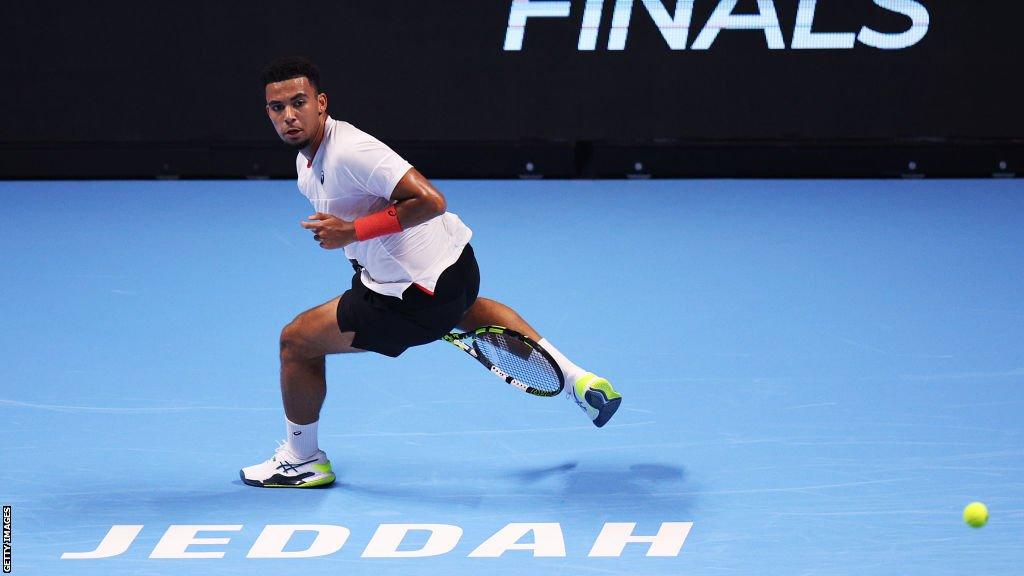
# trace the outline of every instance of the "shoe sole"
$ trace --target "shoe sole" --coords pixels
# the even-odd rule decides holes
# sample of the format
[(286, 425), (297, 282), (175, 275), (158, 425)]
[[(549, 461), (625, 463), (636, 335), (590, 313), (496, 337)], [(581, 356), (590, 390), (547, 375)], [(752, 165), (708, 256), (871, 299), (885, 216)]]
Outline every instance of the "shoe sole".
[(592, 389), (586, 392), (585, 397), (586, 401), (592, 406), (598, 409), (598, 416), (593, 421), (594, 425), (599, 428), (604, 426), (608, 422), (618, 409), (621, 403), (621, 397), (616, 398), (609, 400), (602, 390)]
[(244, 476), (244, 471), (240, 470), (239, 473), (241, 480), (247, 485), (256, 487), (271, 488), (311, 488), (324, 487), (331, 484), (335, 481), (336, 477), (333, 473), (327, 476), (306, 482), (304, 479), (315, 473), (309, 472), (294, 477), (290, 477), (279, 475), (274, 475), (265, 482), (249, 479)]

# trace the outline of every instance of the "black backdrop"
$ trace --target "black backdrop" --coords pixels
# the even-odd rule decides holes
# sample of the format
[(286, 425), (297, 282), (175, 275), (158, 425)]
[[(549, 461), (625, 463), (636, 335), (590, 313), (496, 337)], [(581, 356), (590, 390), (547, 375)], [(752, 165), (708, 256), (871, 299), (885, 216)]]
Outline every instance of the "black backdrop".
[[(753, 14), (766, 6), (777, 11), (785, 49), (770, 49), (761, 30), (722, 30), (709, 50), (690, 48), (720, 0), (696, 0), (685, 50), (672, 50), (640, 0), (635, 1), (625, 50), (608, 50), (614, 0), (605, 0), (594, 50), (578, 50), (586, 0), (572, 0), (568, 17), (528, 18), (521, 51), (504, 50), (511, 0), (352, 0), (288, 3), (255, 1), (95, 2), (34, 2), (5, 6), (0, 104), (6, 112), (0, 142), (6, 152), (5, 175), (43, 175), (39, 164), (12, 161), (30, 152), (47, 155), (52, 175), (77, 173), (54, 166), (75, 156), (61, 152), (130, 149), (145, 172), (154, 160), (141, 151), (155, 150), (165, 154), (159, 170), (175, 172), (166, 159), (201, 152), (205, 162), (176, 170), (187, 175), (229, 175), (233, 172), (288, 172), (289, 161), (261, 168), (258, 162), (218, 173), (216, 156), (275, 149), (275, 136), (264, 114), (259, 72), (268, 59), (281, 54), (305, 54), (321, 64), (332, 115), (350, 121), (400, 148), (462, 151), (468, 146), (570, 146), (577, 165), (556, 172), (580, 169), (580, 142), (588, 158), (603, 144), (653, 146), (871, 145), (995, 146), (1013, 153), (1024, 135), (1024, 91), (1018, 79), (1024, 4), (1002, 0), (818, 0), (813, 32), (858, 32), (863, 27), (894, 35), (911, 28), (911, 18), (883, 5), (924, 5), (930, 20), (926, 35), (913, 46), (888, 51), (858, 43), (851, 49), (792, 49), (799, 0), (739, 0), (735, 14)], [(96, 174), (119, 175), (100, 157)], [(671, 14), (676, 0), (661, 0)]]

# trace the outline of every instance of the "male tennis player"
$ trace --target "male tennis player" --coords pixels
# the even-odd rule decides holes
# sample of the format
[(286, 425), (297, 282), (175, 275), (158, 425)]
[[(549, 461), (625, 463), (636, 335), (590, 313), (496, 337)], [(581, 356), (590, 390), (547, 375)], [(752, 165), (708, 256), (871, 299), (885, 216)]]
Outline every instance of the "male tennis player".
[(263, 73), (267, 114), (280, 138), (297, 152), (298, 189), (311, 201), (316, 213), (301, 224), (323, 250), (342, 248), (356, 269), (349, 291), (301, 314), (283, 329), (280, 340), (281, 388), (286, 419), (287, 440), (268, 461), (241, 469), (240, 474), (245, 484), (267, 487), (310, 487), (328, 485), (336, 479), (328, 459), (317, 443), (317, 424), (326, 392), (325, 355), (371, 351), (395, 358), (408, 348), (437, 340), (456, 327), (468, 331), (487, 325), (502, 325), (532, 338), (551, 354), (566, 378), (566, 393), (599, 428), (617, 411), (621, 398), (608, 381), (573, 364), (510, 308), (498, 302), (477, 296), (480, 277), (470, 240), (472, 232), (455, 214), (446, 211), (445, 197), (410, 164), (384, 144), (350, 124), (327, 116), (328, 96), (320, 90), (320, 73), (315, 65), (303, 58), (281, 58), (270, 63)]

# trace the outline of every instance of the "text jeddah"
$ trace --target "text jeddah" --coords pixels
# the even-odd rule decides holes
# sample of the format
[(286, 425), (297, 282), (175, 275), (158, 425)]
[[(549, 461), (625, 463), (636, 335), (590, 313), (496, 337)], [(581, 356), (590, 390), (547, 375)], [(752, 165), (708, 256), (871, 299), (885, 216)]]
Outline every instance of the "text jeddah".
[[(245, 558), (310, 558), (334, 554), (342, 549), (352, 532), (346, 526), (327, 524), (266, 524), (247, 551)], [(361, 558), (413, 558), (445, 555), (454, 551), (462, 539), (463, 529), (456, 524), (380, 524), (361, 553)], [(586, 555), (592, 557), (619, 557), (627, 546), (646, 547), (645, 555), (649, 557), (669, 557), (678, 556), (691, 529), (693, 522), (662, 522), (655, 534), (635, 534), (636, 522), (610, 522), (603, 525)], [(566, 557), (568, 552), (560, 523), (507, 523), (468, 553), (468, 557), (485, 558), (499, 557), (510, 551), (528, 551), (535, 557)], [(169, 525), (148, 555), (152, 559), (211, 559), (224, 558), (228, 551), (222, 548), (230, 543), (231, 537), (223, 533), (240, 532), (244, 526), (239, 524), (211, 525), (189, 525)], [(115, 557), (128, 551), (145, 525), (113, 525), (95, 549), (87, 552), (64, 552), (60, 558), (67, 560), (85, 560)], [(304, 550), (289, 549), (289, 542), (298, 533), (303, 533), (302, 542), (312, 541)], [(417, 543), (411, 546), (407, 539)]]

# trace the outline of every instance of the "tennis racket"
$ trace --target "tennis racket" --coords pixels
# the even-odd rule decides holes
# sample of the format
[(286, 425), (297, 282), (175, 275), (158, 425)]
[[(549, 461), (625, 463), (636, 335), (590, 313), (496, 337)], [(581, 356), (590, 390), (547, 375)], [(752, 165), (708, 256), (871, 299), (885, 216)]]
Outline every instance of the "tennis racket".
[(445, 334), (442, 339), (457, 347), (479, 361), (484, 367), (507, 383), (529, 394), (545, 397), (557, 396), (564, 389), (564, 377), (550, 353), (533, 340), (513, 330), (498, 326), (485, 326), (470, 332)]

